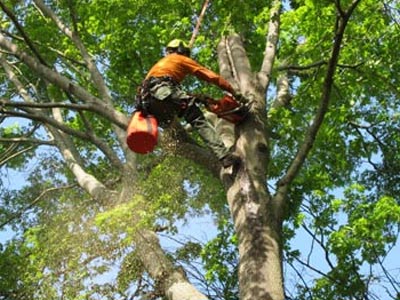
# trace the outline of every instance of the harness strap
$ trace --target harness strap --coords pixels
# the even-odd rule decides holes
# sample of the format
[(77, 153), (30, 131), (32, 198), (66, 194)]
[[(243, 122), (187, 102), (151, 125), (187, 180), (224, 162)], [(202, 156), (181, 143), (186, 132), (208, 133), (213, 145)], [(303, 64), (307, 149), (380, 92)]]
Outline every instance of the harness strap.
[(166, 83), (176, 86), (174, 85), (178, 85), (178, 84), (172, 77), (168, 76), (163, 76), (159, 77), (151, 77), (145, 80), (144, 83), (146, 86), (146, 87), (150, 89), (158, 84), (162, 83)]
[(153, 99), (151, 92), (153, 88), (159, 85), (167, 85), (176, 86), (180, 84), (171, 77), (169, 76), (154, 77), (152, 76), (143, 81), (142, 84), (138, 87), (136, 97), (136, 105), (137, 109), (142, 111), (146, 115), (150, 106), (150, 103)]

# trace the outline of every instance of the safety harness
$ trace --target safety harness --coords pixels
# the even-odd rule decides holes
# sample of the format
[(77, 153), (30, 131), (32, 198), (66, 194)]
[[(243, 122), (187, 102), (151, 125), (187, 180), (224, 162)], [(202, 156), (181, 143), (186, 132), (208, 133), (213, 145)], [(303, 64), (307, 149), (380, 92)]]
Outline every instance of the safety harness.
[(151, 77), (143, 81), (141, 85), (137, 88), (136, 101), (136, 108), (141, 111), (145, 114), (148, 114), (148, 110), (151, 103), (154, 99), (151, 92), (156, 86), (166, 85), (173, 86), (177, 86), (178, 84), (172, 77), (168, 76), (163, 76), (161, 77)]

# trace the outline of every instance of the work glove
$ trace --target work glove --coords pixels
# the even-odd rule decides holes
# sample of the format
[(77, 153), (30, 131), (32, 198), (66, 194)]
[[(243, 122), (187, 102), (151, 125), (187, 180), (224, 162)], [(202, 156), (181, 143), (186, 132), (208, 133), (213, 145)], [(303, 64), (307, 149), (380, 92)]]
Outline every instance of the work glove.
[(244, 97), (242, 93), (235, 91), (233, 94), (233, 98), (234, 96), (235, 100), (241, 103), (245, 103), (248, 102), (246, 98)]

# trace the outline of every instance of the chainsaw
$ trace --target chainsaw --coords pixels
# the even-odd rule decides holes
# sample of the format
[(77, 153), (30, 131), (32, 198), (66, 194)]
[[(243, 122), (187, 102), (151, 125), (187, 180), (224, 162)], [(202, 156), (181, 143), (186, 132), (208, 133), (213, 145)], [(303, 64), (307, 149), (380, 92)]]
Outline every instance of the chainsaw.
[(247, 117), (249, 110), (249, 106), (236, 100), (233, 95), (229, 93), (225, 93), (223, 97), (218, 100), (216, 100), (208, 96), (200, 96), (201, 101), (205, 106), (207, 110), (215, 114), (220, 118), (222, 118), (232, 123), (237, 124), (243, 121)]

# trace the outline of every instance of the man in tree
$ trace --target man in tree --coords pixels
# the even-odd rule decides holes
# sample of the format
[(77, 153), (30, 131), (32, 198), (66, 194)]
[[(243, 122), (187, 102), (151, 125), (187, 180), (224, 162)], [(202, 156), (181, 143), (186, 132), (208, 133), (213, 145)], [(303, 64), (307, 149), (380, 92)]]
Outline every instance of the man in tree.
[(180, 84), (187, 75), (193, 75), (200, 79), (213, 84), (225, 91), (233, 94), (234, 91), (231, 85), (222, 77), (210, 70), (202, 66), (190, 58), (190, 49), (186, 43), (179, 39), (174, 39), (167, 45), (165, 57), (158, 61), (150, 70), (138, 91), (137, 100), (137, 109), (153, 115), (158, 119), (161, 127), (167, 126), (171, 123), (175, 116), (182, 117), (199, 133), (201, 137), (215, 154), (225, 168), (240, 163), (240, 158), (233, 153), (233, 149), (228, 149), (218, 136), (215, 130), (207, 120), (198, 105), (202, 101), (200, 96), (196, 96), (190, 95), (183, 91)]

